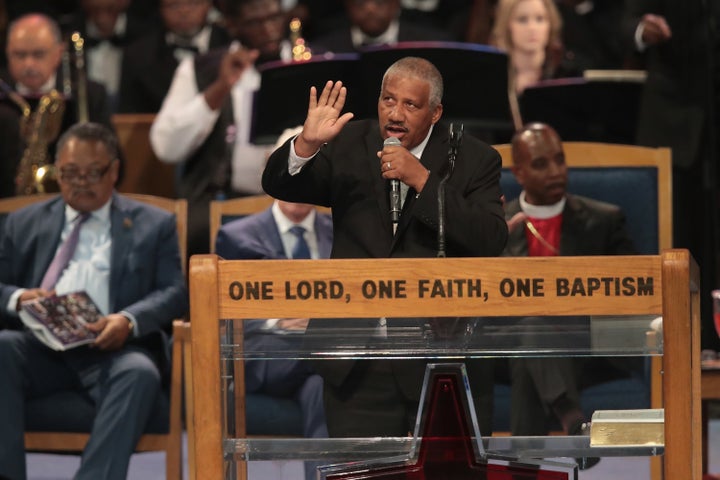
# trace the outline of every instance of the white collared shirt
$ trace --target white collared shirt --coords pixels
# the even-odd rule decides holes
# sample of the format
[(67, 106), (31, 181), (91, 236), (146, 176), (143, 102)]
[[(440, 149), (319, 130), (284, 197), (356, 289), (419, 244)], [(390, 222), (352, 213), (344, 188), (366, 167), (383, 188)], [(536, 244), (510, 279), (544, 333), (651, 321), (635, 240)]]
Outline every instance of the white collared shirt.
[[(168, 32), (166, 35), (166, 43), (170, 45), (184, 42), (198, 49), (198, 54), (205, 54), (209, 49), (211, 33), (212, 30), (210, 25), (207, 25), (194, 35), (190, 41), (184, 39), (172, 32)], [(180, 62), (187, 58), (192, 58), (196, 55), (192, 51), (176, 48), (174, 52), (173, 52), (176, 59)]]
[[(120, 77), (123, 49), (114, 45), (108, 41), (104, 41), (92, 49), (87, 49), (87, 64), (88, 78), (104, 85), (109, 96), (113, 97), (117, 95), (119, 90)], [(127, 15), (124, 13), (119, 15), (115, 25), (113, 33), (120, 36), (124, 35), (127, 24)], [(98, 36), (99, 34), (97, 27), (91, 23), (87, 23), (87, 36)]]
[(294, 223), (284, 215), (276, 200), (272, 207), (272, 213), (279, 231), (283, 245), (285, 255), (288, 259), (292, 258), (292, 252), (297, 241), (296, 236), (289, 230), (294, 226), (298, 225), (305, 229), (305, 239), (308, 245), (312, 259), (320, 259), (317, 235), (314, 229), (315, 223), (316, 210), (314, 208), (300, 223)]
[[(97, 305), (103, 315), (109, 314), (109, 290), (112, 240), (111, 235), (110, 206), (111, 200), (92, 213), (82, 226), (77, 247), (67, 267), (61, 275), (55, 287), (56, 293), (60, 295), (74, 291), (85, 290)], [(58, 248), (70, 234), (74, 226), (74, 220), (80, 213), (66, 204), (65, 211), (65, 221)]]

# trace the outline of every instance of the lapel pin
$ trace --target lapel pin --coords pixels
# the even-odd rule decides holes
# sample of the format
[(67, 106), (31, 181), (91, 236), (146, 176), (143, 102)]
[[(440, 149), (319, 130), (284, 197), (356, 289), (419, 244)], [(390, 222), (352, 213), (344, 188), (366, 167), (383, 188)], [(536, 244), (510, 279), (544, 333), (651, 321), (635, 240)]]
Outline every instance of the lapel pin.
[(125, 217), (123, 221), (123, 224), (124, 228), (128, 229), (132, 228), (133, 224), (131, 219), (129, 217)]

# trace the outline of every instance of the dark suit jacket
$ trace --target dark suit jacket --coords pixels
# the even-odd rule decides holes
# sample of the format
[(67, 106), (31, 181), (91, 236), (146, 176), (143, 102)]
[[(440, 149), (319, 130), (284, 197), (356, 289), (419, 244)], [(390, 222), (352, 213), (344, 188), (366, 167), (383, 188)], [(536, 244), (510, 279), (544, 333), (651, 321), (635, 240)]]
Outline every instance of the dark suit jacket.
[(621, 21), (624, 5), (624, 0), (605, 0), (601, 2), (594, 2), (594, 8), (589, 12), (581, 15), (576, 12), (575, 7), (558, 1), (557, 6), (562, 18), (562, 38), (564, 50), (563, 66), (565, 71), (574, 72), (580, 75), (587, 69), (623, 69), (626, 52), (621, 33)]
[[(118, 113), (157, 113), (171, 85), (174, 73), (179, 63), (174, 54), (174, 49), (166, 43), (166, 30), (158, 30), (145, 35), (126, 47), (123, 54), (119, 94)], [(213, 49), (228, 44), (230, 39), (226, 31), (217, 26), (212, 25), (209, 47)]]
[[(144, 34), (160, 27), (160, 20), (158, 15), (140, 15), (131, 8), (126, 11), (126, 24), (125, 33), (121, 37), (113, 38), (113, 42), (120, 47), (128, 45), (139, 38)], [(74, 15), (68, 16), (62, 24), (62, 30), (66, 33), (78, 31), (85, 40), (86, 58), (88, 48), (92, 48), (96, 40), (88, 36), (87, 31), (87, 16), (81, 9), (77, 9)]]
[[(263, 176), (263, 187), (271, 196), (289, 201), (309, 203), (331, 207), (333, 212), (333, 258), (435, 257), (437, 253), (437, 191), (440, 180), (447, 170), (448, 135), (446, 127), (439, 124), (435, 126), (421, 159), (422, 164), (432, 172), (420, 196), (410, 189), (403, 207), (397, 234), (393, 236), (389, 212), (388, 182), (382, 178), (377, 152), (383, 147), (377, 120), (362, 120), (349, 123), (337, 137), (322, 148), (318, 154), (295, 176), (289, 176), (287, 165), (290, 145), (289, 141), (271, 155)], [(498, 256), (506, 243), (507, 228), (500, 199), (499, 181), (501, 161), (497, 151), (467, 134), (460, 149), (453, 174), (446, 186), (446, 239), (448, 256)], [(352, 361), (318, 362), (325, 380), (337, 385), (342, 383), (352, 367)], [(418, 395), (418, 386), (424, 371), (424, 362), (409, 374), (397, 376), (407, 396)], [(322, 320), (315, 320), (310, 323), (309, 329)]]
[(17, 172), (17, 165), (21, 156), (20, 145), (17, 140), (20, 136), (19, 123), (17, 120), (17, 111), (12, 106), (2, 103), (0, 106), (0, 198), (15, 196), (15, 179)]
[[(357, 51), (352, 42), (349, 26), (329, 32), (325, 35), (318, 36), (310, 46), (315, 50), (321, 52), (327, 51), (337, 53), (346, 53)], [(411, 22), (401, 20), (399, 24), (398, 38), (398, 42), (421, 41), (449, 41), (454, 40), (449, 34), (441, 30), (437, 30), (427, 26), (416, 25)]]
[[(218, 233), (215, 251), (221, 257), (227, 259), (287, 259), (278, 229), (270, 208), (262, 212), (232, 221), (222, 226)], [(315, 219), (314, 226), (318, 244), (320, 258), (330, 258), (332, 243), (332, 221), (329, 215), (317, 212)]]
[(712, 63), (713, 45), (709, 40), (711, 30), (712, 14), (709, 7), (703, 5), (714, 3), (697, 0), (682, 2), (671, 0), (627, 0), (624, 32), (626, 41), (631, 44), (636, 27), (644, 13), (652, 13), (664, 16), (672, 32), (672, 37), (668, 42), (647, 48), (644, 60), (648, 74), (641, 101), (638, 124), (637, 144), (651, 146), (671, 146), (673, 165), (687, 168), (699, 161), (701, 154), (707, 149), (704, 129), (713, 129), (711, 112), (715, 105), (713, 97)]
[[(562, 216), (560, 255), (566, 256), (603, 255), (632, 255), (637, 253), (632, 241), (625, 229), (625, 216), (619, 207), (611, 204), (576, 195), (568, 194)], [(524, 228), (515, 228), (509, 235), (507, 245), (502, 256), (528, 256), (528, 245)], [(519, 199), (514, 199), (506, 205), (506, 218), (509, 219), (520, 211)]]
[[(139, 337), (130, 340), (152, 351), (157, 360), (164, 361), (167, 354), (165, 338), (173, 319), (182, 317), (187, 312), (188, 304), (187, 292), (181, 266), (175, 220), (169, 213), (116, 194), (112, 198), (111, 219), (112, 251), (111, 255), (110, 308), (112, 312), (127, 311), (137, 318)], [(0, 239), (0, 303), (4, 312), (10, 296), (17, 288), (37, 288), (57, 248), (64, 223), (64, 201), (58, 196), (48, 201), (32, 205), (8, 215)], [(17, 319), (1, 313), (7, 320), (17, 324)]]
[[(437, 186), (447, 169), (447, 128), (441, 124), (436, 125), (420, 160), (431, 173), (422, 193), (418, 196), (411, 188), (404, 205), (397, 234), (393, 236), (389, 212), (388, 182), (382, 178), (377, 152), (383, 148), (377, 120), (362, 120), (349, 123), (337, 137), (322, 148), (318, 154), (295, 176), (290, 176), (287, 170), (290, 140), (271, 154), (261, 182), (267, 194), (284, 200), (332, 207), (334, 236), (332, 258), (435, 257), (437, 252)], [(455, 170), (446, 187), (446, 227), (448, 256), (495, 256), (500, 254), (506, 242), (507, 228), (504, 218), (499, 183), (501, 160), (496, 150), (466, 134), (455, 164)]]

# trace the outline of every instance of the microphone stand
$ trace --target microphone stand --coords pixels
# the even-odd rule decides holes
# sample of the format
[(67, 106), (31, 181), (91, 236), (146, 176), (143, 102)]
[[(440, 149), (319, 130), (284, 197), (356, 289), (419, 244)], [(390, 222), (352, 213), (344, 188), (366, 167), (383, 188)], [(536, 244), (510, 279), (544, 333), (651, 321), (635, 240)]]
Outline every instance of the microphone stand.
[(437, 258), (446, 258), (445, 219), (446, 221), (445, 206), (445, 187), (447, 182), (453, 174), (454, 170), (455, 162), (460, 145), (462, 141), (464, 127), (462, 123), (456, 128), (455, 124), (451, 123), (449, 129), (448, 169), (445, 175), (439, 183), (438, 188), (438, 247)]

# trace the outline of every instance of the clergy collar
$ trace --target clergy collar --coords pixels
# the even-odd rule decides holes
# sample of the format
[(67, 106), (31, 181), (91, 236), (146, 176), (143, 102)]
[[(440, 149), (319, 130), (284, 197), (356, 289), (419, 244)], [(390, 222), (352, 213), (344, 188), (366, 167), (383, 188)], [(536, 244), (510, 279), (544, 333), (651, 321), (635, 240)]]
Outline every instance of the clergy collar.
[(546, 219), (554, 217), (562, 213), (566, 202), (566, 198), (565, 196), (557, 203), (550, 205), (533, 205), (526, 202), (525, 197), (525, 192), (524, 190), (520, 193), (519, 200), (521, 209), (528, 217), (538, 219)]

